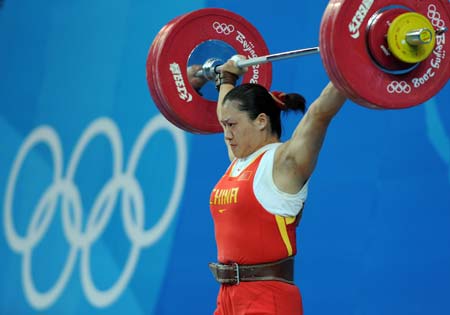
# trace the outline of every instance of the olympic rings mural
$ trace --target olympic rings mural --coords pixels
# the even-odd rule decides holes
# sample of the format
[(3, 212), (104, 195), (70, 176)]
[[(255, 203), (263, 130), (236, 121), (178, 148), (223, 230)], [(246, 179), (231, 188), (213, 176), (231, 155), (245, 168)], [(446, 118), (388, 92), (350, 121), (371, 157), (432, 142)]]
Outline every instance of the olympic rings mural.
[[(64, 166), (62, 145), (57, 133), (50, 126), (39, 126), (25, 139), (16, 156), (8, 179), (4, 205), (4, 226), (7, 242), (11, 248), (22, 256), (22, 283), (27, 301), (36, 309), (46, 309), (56, 302), (65, 288), (74, 269), (78, 253), (80, 253), (80, 274), (83, 291), (88, 301), (96, 307), (105, 307), (117, 300), (126, 288), (134, 272), (142, 249), (152, 246), (165, 233), (176, 213), (184, 189), (187, 164), (187, 147), (184, 133), (165, 120), (162, 116), (158, 114), (146, 124), (132, 147), (128, 162), (125, 169), (121, 134), (114, 122), (107, 118), (98, 118), (88, 126), (76, 144), (65, 171)], [(142, 188), (135, 176), (135, 171), (143, 151), (154, 134), (162, 129), (169, 132), (175, 144), (177, 157), (174, 185), (167, 205), (162, 215), (153, 226), (145, 230), (145, 208)], [(35, 208), (25, 235), (18, 235), (13, 218), (14, 211), (13, 206), (16, 184), (24, 161), (32, 149), (39, 144), (44, 144), (49, 148), (53, 162), (53, 179), (51, 184), (42, 195)], [(90, 266), (91, 247), (101, 236), (109, 222), (118, 198), (122, 191), (121, 215), (125, 232), (131, 244), (128, 258), (118, 279), (111, 287), (105, 290), (98, 289), (93, 281)], [(82, 227), (82, 218), (83, 212), (79, 189), (75, 186), (74, 177), (80, 160), (88, 144), (98, 136), (105, 136), (111, 146), (113, 158), (112, 177), (105, 183), (93, 204), (86, 221), (86, 226)], [(33, 251), (43, 238), (58, 209), (61, 210), (63, 233), (70, 247), (64, 266), (53, 286), (45, 292), (41, 292), (37, 289), (32, 275)], [(57, 205), (60, 196), (62, 201)]]

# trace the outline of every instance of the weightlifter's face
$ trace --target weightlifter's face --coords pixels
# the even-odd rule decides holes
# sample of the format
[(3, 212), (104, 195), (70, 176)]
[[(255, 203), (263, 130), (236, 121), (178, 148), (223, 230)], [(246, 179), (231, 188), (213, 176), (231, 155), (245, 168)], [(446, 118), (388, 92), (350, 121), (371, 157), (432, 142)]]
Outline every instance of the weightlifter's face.
[(238, 109), (239, 101), (225, 101), (219, 111), (219, 119), (223, 129), (225, 141), (230, 147), (233, 153), (236, 158), (243, 158), (249, 155), (258, 149), (261, 142), (261, 135), (260, 129), (256, 121), (251, 121), (247, 113)]

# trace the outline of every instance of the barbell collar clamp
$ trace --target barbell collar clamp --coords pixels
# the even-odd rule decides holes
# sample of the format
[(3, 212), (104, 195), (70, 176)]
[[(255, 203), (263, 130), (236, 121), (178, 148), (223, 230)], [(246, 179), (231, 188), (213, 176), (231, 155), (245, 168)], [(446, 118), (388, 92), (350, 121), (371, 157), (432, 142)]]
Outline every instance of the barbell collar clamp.
[(222, 59), (216, 58), (210, 58), (202, 65), (202, 69), (195, 74), (195, 76), (200, 77), (204, 77), (209, 80), (214, 80), (216, 76), (217, 73), (216, 68), (224, 63)]

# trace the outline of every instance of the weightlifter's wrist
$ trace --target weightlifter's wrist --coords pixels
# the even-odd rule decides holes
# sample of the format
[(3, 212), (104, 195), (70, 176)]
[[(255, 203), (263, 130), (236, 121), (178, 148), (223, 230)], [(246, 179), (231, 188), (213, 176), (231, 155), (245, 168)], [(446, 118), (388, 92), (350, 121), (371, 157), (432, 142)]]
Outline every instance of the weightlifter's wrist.
[(222, 71), (216, 75), (215, 84), (218, 91), (220, 90), (220, 86), (225, 84), (229, 84), (233, 86), (235, 86), (239, 76), (231, 72), (226, 71)]

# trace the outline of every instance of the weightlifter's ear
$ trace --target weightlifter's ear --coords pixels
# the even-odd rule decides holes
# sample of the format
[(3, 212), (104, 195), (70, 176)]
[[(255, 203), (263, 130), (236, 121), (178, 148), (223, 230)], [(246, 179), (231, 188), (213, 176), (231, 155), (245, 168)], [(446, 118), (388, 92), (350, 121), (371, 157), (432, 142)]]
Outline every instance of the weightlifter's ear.
[(257, 123), (259, 130), (265, 130), (263, 129), (267, 128), (269, 121), (269, 117), (264, 113), (260, 113), (256, 119), (256, 123)]

